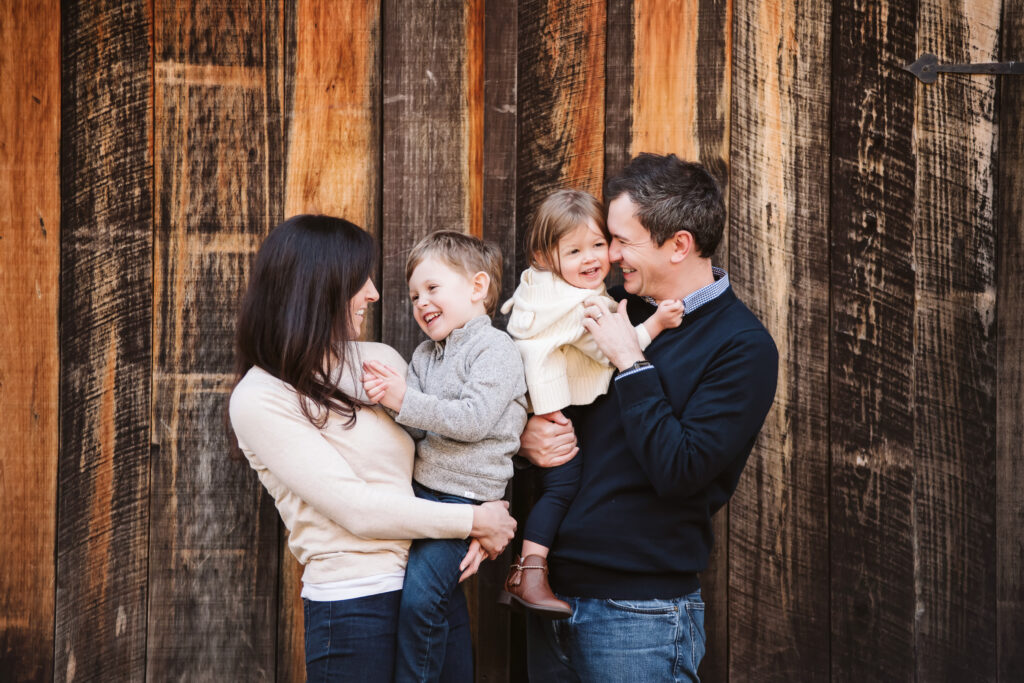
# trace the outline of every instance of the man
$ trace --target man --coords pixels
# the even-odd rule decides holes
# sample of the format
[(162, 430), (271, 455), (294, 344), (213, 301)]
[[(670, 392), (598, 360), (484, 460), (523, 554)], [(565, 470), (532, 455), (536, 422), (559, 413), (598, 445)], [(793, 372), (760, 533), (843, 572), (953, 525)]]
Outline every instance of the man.
[[(551, 585), (574, 610), (569, 620), (547, 621), (528, 616), (528, 664), (531, 681), (695, 681), (704, 649), (704, 625), (698, 573), (706, 568), (712, 543), (711, 515), (729, 500), (773, 400), (777, 377), (778, 354), (769, 333), (732, 291), (727, 274), (710, 262), (724, 232), (724, 205), (718, 184), (702, 166), (670, 156), (641, 154), (607, 185), (610, 260), (621, 267), (625, 288), (609, 292), (621, 303), (614, 314), (599, 300), (588, 306), (584, 324), (618, 372), (605, 397), (550, 421), (532, 416), (522, 437), (522, 454), (537, 465), (550, 466), (569, 460), (578, 448), (582, 464), (581, 487), (560, 527), (549, 559)], [(682, 299), (685, 310), (682, 326), (664, 332), (642, 353), (633, 330), (663, 299)]]

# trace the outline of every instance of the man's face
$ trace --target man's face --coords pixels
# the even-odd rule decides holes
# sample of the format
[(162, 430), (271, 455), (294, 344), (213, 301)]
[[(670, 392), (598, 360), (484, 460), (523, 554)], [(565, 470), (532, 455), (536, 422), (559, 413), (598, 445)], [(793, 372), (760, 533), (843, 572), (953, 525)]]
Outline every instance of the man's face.
[(671, 297), (671, 293), (661, 291), (667, 284), (666, 279), (673, 247), (672, 240), (668, 240), (660, 247), (656, 246), (649, 233), (641, 224), (635, 215), (636, 207), (627, 194), (622, 194), (609, 204), (607, 224), (612, 237), (609, 252), (611, 262), (619, 264), (624, 278), (624, 286), (627, 292), (637, 295), (653, 297), (657, 301)]

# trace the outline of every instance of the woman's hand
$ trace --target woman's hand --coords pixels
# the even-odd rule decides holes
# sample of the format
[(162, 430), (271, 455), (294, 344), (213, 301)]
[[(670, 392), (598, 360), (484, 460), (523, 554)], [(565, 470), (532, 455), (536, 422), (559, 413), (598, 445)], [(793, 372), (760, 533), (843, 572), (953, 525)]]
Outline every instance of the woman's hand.
[(560, 411), (539, 416), (535, 415), (530, 417), (520, 439), (520, 454), (533, 464), (542, 467), (553, 467), (569, 461), (578, 453), (577, 440), (572, 424)]
[(363, 385), (369, 399), (373, 403), (379, 403), (396, 412), (400, 412), (406, 390), (406, 378), (389, 366), (379, 361), (363, 361)]
[(473, 523), (470, 536), (479, 541), (479, 544), (491, 559), (496, 558), (505, 548), (514, 536), (517, 525), (516, 520), (508, 513), (509, 503), (503, 500), (487, 502), (473, 507)]
[(466, 555), (460, 564), (458, 569), (463, 570), (458, 582), (462, 582), (477, 572), (482, 561), (488, 557), (486, 551), (484, 551), (480, 543), (477, 539), (473, 539), (470, 545)]

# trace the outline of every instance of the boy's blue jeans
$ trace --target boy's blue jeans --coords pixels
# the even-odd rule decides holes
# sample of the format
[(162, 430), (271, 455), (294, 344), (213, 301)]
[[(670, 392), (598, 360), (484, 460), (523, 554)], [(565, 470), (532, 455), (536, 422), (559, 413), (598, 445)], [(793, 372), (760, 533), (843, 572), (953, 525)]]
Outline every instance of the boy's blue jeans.
[[(468, 613), (458, 580), (461, 572), (458, 567), (468, 551), (469, 539), (417, 539), (411, 546), (400, 606), (394, 681), (398, 683), (439, 680), (443, 668), (452, 674), (451, 680), (472, 680), (472, 648), (468, 629), (457, 643), (449, 643), (450, 618), (468, 622)], [(413, 487), (417, 497), (442, 502), (461, 504), (477, 504), (472, 500), (431, 490), (413, 482)], [(455, 663), (450, 655), (446, 663), (446, 651), (454, 645), (461, 654)], [(460, 612), (455, 602), (462, 603)]]
[(698, 681), (697, 669), (705, 651), (704, 605), (699, 591), (674, 599), (628, 600), (558, 597), (568, 602), (573, 609), (572, 617), (562, 620), (544, 620), (531, 613), (527, 617), (528, 671), (530, 680), (548, 683), (646, 681)]

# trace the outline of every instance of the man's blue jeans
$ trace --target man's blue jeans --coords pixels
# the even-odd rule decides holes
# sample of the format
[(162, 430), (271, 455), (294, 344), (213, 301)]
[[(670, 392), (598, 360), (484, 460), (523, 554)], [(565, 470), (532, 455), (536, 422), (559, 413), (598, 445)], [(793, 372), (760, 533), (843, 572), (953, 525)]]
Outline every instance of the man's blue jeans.
[(528, 668), (530, 681), (541, 683), (648, 681), (698, 681), (697, 670), (705, 650), (704, 605), (699, 591), (674, 599), (640, 600), (622, 600), (558, 597), (568, 602), (573, 609), (573, 615), (567, 620), (544, 620), (528, 614)]
[[(460, 574), (458, 567), (468, 550), (469, 541), (461, 539), (420, 539), (413, 542), (406, 571), (399, 617), (397, 658), (395, 664), (395, 682), (401, 683), (439, 680), (443, 669), (446, 677), (451, 674), (451, 680), (472, 680), (472, 645), (468, 629), (453, 642), (452, 620), (468, 622), (468, 613), (463, 593), (458, 581)], [(475, 503), (469, 499), (434, 491), (412, 482), (416, 497), (448, 503)]]

